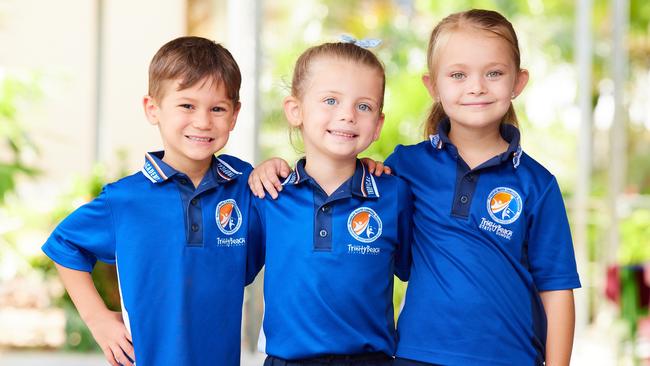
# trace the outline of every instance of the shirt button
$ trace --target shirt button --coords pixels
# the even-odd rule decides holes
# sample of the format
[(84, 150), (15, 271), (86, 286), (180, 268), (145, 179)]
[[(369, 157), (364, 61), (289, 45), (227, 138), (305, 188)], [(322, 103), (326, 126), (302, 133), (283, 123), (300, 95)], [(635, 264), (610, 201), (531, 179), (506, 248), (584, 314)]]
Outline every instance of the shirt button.
[(188, 183), (188, 180), (184, 178), (182, 178), (178, 181), (182, 184), (185, 185)]
[(321, 229), (319, 233), (320, 237), (322, 237), (323, 238), (327, 236), (328, 232), (326, 230), (322, 229), (322, 231)]
[(320, 209), (324, 212), (328, 212), (330, 208), (329, 206), (324, 206)]
[(191, 225), (191, 229), (193, 232), (197, 232), (199, 229), (199, 225), (197, 224), (193, 224)]
[(463, 194), (460, 198), (460, 202), (463, 204), (466, 204), (468, 201), (468, 196), (464, 195)]
[(194, 198), (190, 201), (191, 205), (196, 206), (198, 202), (198, 199), (196, 198)]
[(470, 182), (474, 181), (475, 177), (473, 174), (470, 174), (466, 176), (466, 180)]

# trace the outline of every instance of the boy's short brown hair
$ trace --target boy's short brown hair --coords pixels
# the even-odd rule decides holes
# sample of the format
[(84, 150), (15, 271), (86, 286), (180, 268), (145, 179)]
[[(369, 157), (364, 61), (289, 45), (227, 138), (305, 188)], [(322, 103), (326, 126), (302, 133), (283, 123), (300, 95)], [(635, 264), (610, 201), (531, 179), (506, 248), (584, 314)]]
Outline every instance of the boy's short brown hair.
[(179, 90), (185, 89), (206, 78), (214, 82), (223, 82), (228, 96), (236, 106), (239, 102), (239, 92), (241, 84), (241, 74), (238, 66), (232, 55), (227, 49), (211, 40), (200, 37), (187, 36), (177, 38), (163, 45), (154, 56), (149, 67), (149, 79), (148, 94), (156, 100), (160, 101), (164, 95), (164, 81), (181, 79)]

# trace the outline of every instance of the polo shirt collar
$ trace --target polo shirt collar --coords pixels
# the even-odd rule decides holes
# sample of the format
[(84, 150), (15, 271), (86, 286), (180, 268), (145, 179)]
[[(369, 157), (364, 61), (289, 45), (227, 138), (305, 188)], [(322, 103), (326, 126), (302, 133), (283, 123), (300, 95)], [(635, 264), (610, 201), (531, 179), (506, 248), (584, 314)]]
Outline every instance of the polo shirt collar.
[[(500, 133), (502, 137), (509, 145), (507, 150), (499, 156), (500, 161), (503, 162), (512, 158), (512, 163), (515, 169), (519, 166), (521, 156), (523, 152), (520, 143), (520, 132), (516, 127), (510, 124), (500, 124)], [(431, 143), (435, 150), (441, 150), (446, 144), (453, 145), (448, 136), (451, 126), (448, 118), (444, 118), (439, 124), (437, 134), (428, 136)]]
[[(145, 162), (141, 172), (154, 184), (163, 182), (175, 175), (181, 173), (163, 161), (164, 151), (157, 151), (155, 152), (149, 152), (145, 154)], [(220, 158), (213, 156), (209, 169), (210, 175), (203, 178), (204, 182), (206, 179), (212, 179), (219, 183), (225, 183), (235, 179), (242, 174)]]
[[(357, 158), (356, 163), (355, 171), (352, 177), (346, 181), (342, 187), (344, 191), (340, 193), (354, 195), (366, 198), (378, 198), (380, 195), (374, 176), (368, 172), (366, 166)], [(284, 181), (281, 185), (298, 185), (310, 181), (317, 184), (313, 178), (306, 172), (305, 167), (306, 159), (302, 158), (296, 162), (294, 170), (291, 173)]]

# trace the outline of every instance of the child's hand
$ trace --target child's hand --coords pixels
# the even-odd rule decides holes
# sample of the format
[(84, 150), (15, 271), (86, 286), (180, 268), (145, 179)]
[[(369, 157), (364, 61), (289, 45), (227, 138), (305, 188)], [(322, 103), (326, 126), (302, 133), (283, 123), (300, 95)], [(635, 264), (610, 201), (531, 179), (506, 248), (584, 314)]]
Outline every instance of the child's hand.
[(133, 366), (135, 362), (135, 356), (131, 336), (128, 332), (124, 324), (120, 312), (107, 311), (92, 317), (86, 322), (94, 338), (102, 350), (108, 362), (113, 366)]
[(254, 169), (249, 176), (248, 183), (250, 188), (254, 195), (260, 198), (265, 198), (265, 189), (274, 200), (278, 197), (278, 192), (282, 190), (282, 186), (279, 177), (285, 178), (290, 174), (291, 170), (288, 164), (283, 159), (277, 158), (272, 158), (263, 162)]
[(384, 166), (383, 162), (379, 161), (375, 161), (369, 158), (361, 158), (361, 162), (368, 168), (368, 171), (378, 177), (382, 175), (383, 174), (391, 174), (391, 170), (389, 166)]

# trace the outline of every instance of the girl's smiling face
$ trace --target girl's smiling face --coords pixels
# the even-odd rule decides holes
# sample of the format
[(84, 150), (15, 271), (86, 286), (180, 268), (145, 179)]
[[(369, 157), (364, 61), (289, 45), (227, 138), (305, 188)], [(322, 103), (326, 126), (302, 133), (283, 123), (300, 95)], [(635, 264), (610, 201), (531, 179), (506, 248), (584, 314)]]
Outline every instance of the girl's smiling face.
[(354, 61), (333, 57), (324, 56), (313, 61), (310, 65), (304, 93), (300, 98), (291, 96), (285, 100), (285, 113), (292, 126), (301, 128), (305, 147), (305, 152), (308, 157), (317, 154), (321, 157), (337, 160), (342, 159), (353, 159), (379, 137), (384, 118), (381, 109), (383, 86), (383, 78), (375, 69)]
[(517, 69), (511, 48), (507, 41), (489, 32), (468, 27), (459, 29), (450, 33), (444, 44), (440, 45), (437, 62), (432, 74), (424, 76), (423, 81), (432, 97), (439, 100), (452, 124), (472, 129), (494, 128), (499, 125), (511, 104), (511, 100), (522, 91), (528, 80), (528, 71)]

